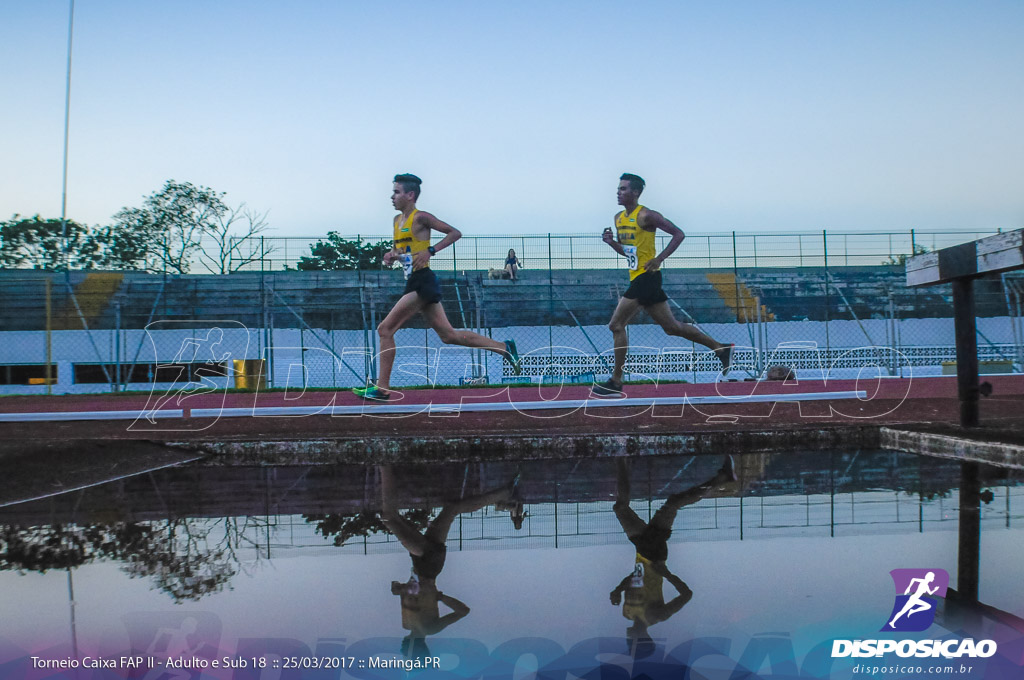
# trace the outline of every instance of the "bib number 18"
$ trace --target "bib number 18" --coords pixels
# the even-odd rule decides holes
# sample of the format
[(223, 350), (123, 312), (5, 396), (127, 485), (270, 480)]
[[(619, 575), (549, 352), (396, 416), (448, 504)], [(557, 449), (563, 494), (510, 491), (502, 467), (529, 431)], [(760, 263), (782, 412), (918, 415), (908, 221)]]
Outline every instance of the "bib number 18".
[(628, 269), (635, 272), (638, 268), (637, 246), (625, 246), (624, 244), (623, 248), (627, 263)]

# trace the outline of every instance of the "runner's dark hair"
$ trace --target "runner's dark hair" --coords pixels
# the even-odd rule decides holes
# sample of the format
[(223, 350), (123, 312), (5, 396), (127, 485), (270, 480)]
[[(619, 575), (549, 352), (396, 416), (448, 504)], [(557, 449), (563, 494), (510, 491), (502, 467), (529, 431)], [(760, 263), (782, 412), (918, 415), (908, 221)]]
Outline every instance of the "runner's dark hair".
[(418, 199), (420, 193), (422, 181), (420, 178), (415, 175), (407, 173), (395, 175), (393, 182), (398, 183), (404, 192), (414, 192), (414, 199)]
[(637, 175), (629, 173), (625, 173), (621, 175), (620, 180), (625, 180), (629, 182), (631, 189), (639, 194), (645, 189), (645, 181)]

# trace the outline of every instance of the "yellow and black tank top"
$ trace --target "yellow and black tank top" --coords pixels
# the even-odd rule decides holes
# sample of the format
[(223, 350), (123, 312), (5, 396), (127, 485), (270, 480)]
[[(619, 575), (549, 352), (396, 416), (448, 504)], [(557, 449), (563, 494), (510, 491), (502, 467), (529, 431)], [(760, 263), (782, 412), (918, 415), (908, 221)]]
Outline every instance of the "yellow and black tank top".
[(625, 592), (622, 612), (624, 617), (633, 621), (640, 621), (647, 625), (659, 622), (650, 620), (650, 609), (652, 604), (659, 605), (664, 603), (663, 586), (664, 577), (657, 572), (652, 561), (636, 553), (634, 573)]
[(647, 261), (655, 257), (655, 232), (642, 229), (638, 223), (639, 212), (643, 209), (643, 205), (639, 205), (628, 215), (624, 209), (616, 218), (617, 238), (625, 250), (631, 281), (644, 272), (644, 266)]
[[(403, 222), (401, 214), (394, 219), (394, 248), (399, 253), (407, 278), (412, 269), (411, 258), (417, 253), (427, 249), (430, 245), (429, 232), (427, 239), (419, 239), (415, 236), (413, 225), (418, 210), (414, 210)], [(418, 268), (428, 268), (430, 264)]]

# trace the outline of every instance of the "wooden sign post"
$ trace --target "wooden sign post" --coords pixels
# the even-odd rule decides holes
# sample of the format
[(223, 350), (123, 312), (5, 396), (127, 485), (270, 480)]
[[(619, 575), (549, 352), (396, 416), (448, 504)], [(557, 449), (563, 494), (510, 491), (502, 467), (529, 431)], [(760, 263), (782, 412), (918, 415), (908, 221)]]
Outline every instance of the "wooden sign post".
[(965, 427), (976, 427), (979, 423), (979, 385), (977, 335), (973, 283), (977, 277), (1024, 268), (1024, 228), (909, 258), (906, 263), (907, 286), (912, 287), (923, 287), (947, 283), (952, 283), (955, 329), (958, 391), (961, 425)]

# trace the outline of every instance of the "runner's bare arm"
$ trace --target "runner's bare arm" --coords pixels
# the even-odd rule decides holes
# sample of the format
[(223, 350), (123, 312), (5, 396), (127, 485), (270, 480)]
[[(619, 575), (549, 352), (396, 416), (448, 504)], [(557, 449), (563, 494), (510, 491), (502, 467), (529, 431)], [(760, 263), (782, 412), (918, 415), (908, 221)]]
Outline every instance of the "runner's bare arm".
[[(431, 230), (438, 231), (445, 234), (444, 238), (434, 246), (435, 252), (440, 251), (456, 242), (462, 235), (459, 230), (428, 213), (421, 211), (417, 213), (415, 228), (423, 230), (422, 237), (427, 239)], [(414, 265), (419, 266), (425, 265), (431, 256), (425, 249), (414, 256)]]
[[(398, 258), (400, 254), (394, 244), (393, 241), (391, 249), (384, 253), (382, 259), (384, 266), (391, 266), (396, 259)], [(397, 223), (397, 216), (393, 221), (393, 225)]]
[[(602, 235), (603, 241), (615, 250), (620, 255), (625, 255), (622, 245), (618, 241), (615, 232), (614, 226), (605, 229)], [(613, 220), (613, 226), (614, 224), (614, 218)]]
[(451, 608), (455, 612), (460, 614), (460, 617), (467, 615), (470, 611), (469, 607), (457, 599), (440, 592), (438, 594), (438, 600)]
[(626, 588), (633, 575), (632, 572), (626, 575), (620, 583), (610, 593), (610, 600), (612, 605), (617, 605), (621, 603), (621, 594)]
[(661, 230), (673, 237), (664, 250), (657, 256), (644, 264), (646, 271), (656, 271), (660, 266), (683, 242), (685, 235), (682, 230), (658, 212), (644, 208), (638, 216), (638, 224), (641, 228), (651, 231)]
[(453, 597), (445, 595), (439, 592), (438, 595), (438, 601), (444, 604), (453, 610), (452, 612), (439, 618), (437, 629), (430, 632), (437, 633), (450, 625), (463, 618), (470, 613), (470, 608), (460, 601)]
[(693, 592), (683, 583), (681, 593), (661, 607), (657, 607), (658, 610), (654, 618), (663, 621), (668, 619), (676, 613), (691, 600), (693, 596)]

